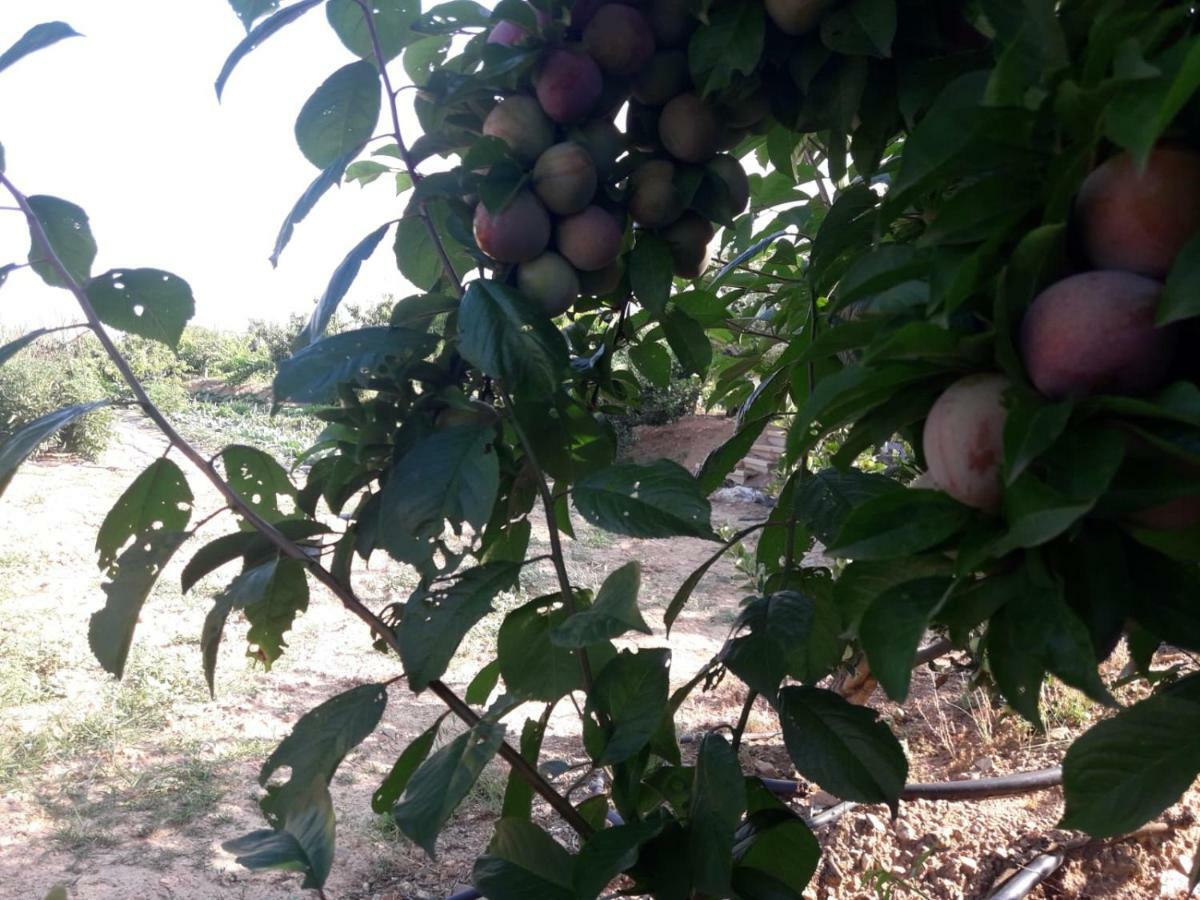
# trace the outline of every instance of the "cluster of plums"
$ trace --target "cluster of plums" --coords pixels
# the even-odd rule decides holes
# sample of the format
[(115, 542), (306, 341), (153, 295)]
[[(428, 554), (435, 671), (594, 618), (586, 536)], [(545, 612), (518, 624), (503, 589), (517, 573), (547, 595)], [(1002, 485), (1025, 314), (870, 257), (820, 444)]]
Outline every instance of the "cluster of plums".
[[(528, 181), (501, 210), (476, 205), (473, 233), (482, 252), (499, 263), (514, 265), (517, 287), (553, 316), (567, 311), (580, 295), (603, 296), (619, 287), (627, 221), (661, 235), (670, 250), (675, 275), (695, 278), (703, 268), (715, 225), (692, 209), (680, 188), (683, 175), (717, 178), (725, 187), (725, 211), (732, 217), (745, 209), (749, 201), (749, 181), (738, 160), (720, 151), (731, 149), (751, 127), (767, 119), (768, 105), (764, 95), (725, 110), (700, 97), (693, 87), (685, 45), (697, 23), (688, 0), (643, 0), (639, 3), (598, 0), (575, 0), (566, 23), (551, 23), (539, 12), (540, 29), (549, 37), (527, 90), (503, 97), (487, 115), (481, 132), (504, 141), (512, 157), (528, 169)], [(544, 39), (512, 21), (502, 21), (492, 28), (487, 41), (512, 47)], [(613, 121), (621, 109), (627, 110), (624, 133)], [(616, 160), (628, 151), (632, 155), (619, 166)]]
[[(1051, 400), (1080, 399), (1099, 394), (1140, 395), (1161, 386), (1171, 373), (1178, 339), (1177, 326), (1156, 327), (1155, 317), (1165, 278), (1183, 247), (1200, 229), (1200, 154), (1180, 145), (1156, 146), (1141, 170), (1127, 153), (1114, 156), (1089, 173), (1075, 202), (1074, 223), (1082, 253), (1093, 269), (1064, 278), (1045, 289), (1034, 299), (1021, 324), (1019, 342), (1026, 373), (1034, 388)], [(1003, 397), (1012, 384), (1002, 374), (988, 373), (967, 376), (949, 387), (933, 405), (924, 428), (923, 445), (931, 479), (937, 487), (965, 504), (991, 511), (999, 505), (1002, 493), (999, 471), (1006, 411)], [(1200, 523), (1200, 498), (1186, 497), (1136, 514), (1135, 518), (1148, 527), (1172, 529)]]

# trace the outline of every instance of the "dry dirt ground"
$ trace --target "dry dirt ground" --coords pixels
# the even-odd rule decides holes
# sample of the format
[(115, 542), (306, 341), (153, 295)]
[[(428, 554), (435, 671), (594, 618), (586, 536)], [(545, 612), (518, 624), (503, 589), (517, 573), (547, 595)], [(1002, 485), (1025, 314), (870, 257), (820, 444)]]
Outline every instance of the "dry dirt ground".
[[(103, 601), (91, 543), (104, 514), (131, 479), (164, 448), (155, 434), (124, 421), (118, 442), (97, 465), (48, 458), (22, 468), (0, 504), (0, 809), (0, 900), (38, 900), (60, 882), (79, 900), (146, 898), (277, 900), (303, 896), (294, 875), (246, 873), (220, 849), (220, 841), (259, 827), (255, 779), (260, 763), (303, 712), (342, 689), (396, 675), (396, 661), (371, 650), (367, 632), (320, 591), (291, 634), (287, 654), (266, 674), (244, 656), (244, 624), (231, 622), (219, 658), (216, 700), (206, 694), (197, 644), (205, 612), (231, 572), (217, 572), (184, 597), (178, 589), (179, 559), (171, 565), (145, 608), (123, 683), (105, 677), (86, 647), (88, 617)], [(974, 804), (910, 802), (894, 824), (880, 807), (857, 808), (821, 836), (829, 851), (809, 892), (812, 898), (983, 897), (998, 874), (1064, 837), (1052, 828), (1062, 808), (1058, 790)], [(493, 763), (439, 842), (439, 858), (432, 862), (369, 809), (370, 795), (404, 746), (441, 712), (436, 700), (394, 688), (380, 729), (347, 759), (332, 785), (338, 815), (338, 858), (327, 894), (339, 900), (441, 898), (469, 879), (470, 862), (485, 844), (503, 792), (505, 772)], [(879, 703), (914, 761), (911, 781), (969, 778), (1051, 765), (1099, 712), (1071, 690), (1047, 689), (1048, 734), (1037, 735), (971, 683), (967, 674), (944, 661), (917, 674), (913, 697), (903, 706)], [(1034, 897), (1182, 897), (1199, 837), (1200, 797), (1195, 790), (1165, 818), (1171, 827), (1137, 840), (1082, 848)], [(629, 558), (641, 559), (648, 620), (656, 621), (678, 584), (712, 549), (695, 540), (650, 542), (621, 539), (578, 525), (578, 540), (569, 545), (569, 564), (578, 583), (594, 585)], [(749, 584), (729, 556), (709, 573), (670, 638), (676, 679), (683, 681), (714, 654), (727, 633)], [(729, 421), (696, 418), (642, 433), (638, 455), (671, 455), (692, 466), (729, 431)], [(747, 770), (774, 777), (795, 777), (766, 708), (753, 713), (742, 760)], [(731, 679), (688, 703), (681, 731), (686, 735), (735, 720), (743, 698)], [(446, 680), (461, 691), (474, 675), (499, 623), (493, 615), (469, 635)], [(360, 592), (375, 605), (406, 594), (413, 581), (403, 569), (379, 564), (359, 577)], [(545, 753), (573, 762), (582, 759), (573, 707), (562, 704), (553, 722)], [(766, 516), (763, 505), (715, 502), (715, 521), (736, 529)], [(553, 589), (553, 573), (545, 564), (529, 571), (518, 595), (502, 598), (501, 609)], [(216, 508), (215, 495), (195, 478), (198, 516)], [(199, 539), (215, 537), (233, 527), (225, 517), (205, 526)], [(822, 799), (811, 786), (796, 801), (804, 807)], [(542, 811), (543, 821), (566, 842), (571, 838)], [(1159, 665), (1191, 661), (1163, 656)]]

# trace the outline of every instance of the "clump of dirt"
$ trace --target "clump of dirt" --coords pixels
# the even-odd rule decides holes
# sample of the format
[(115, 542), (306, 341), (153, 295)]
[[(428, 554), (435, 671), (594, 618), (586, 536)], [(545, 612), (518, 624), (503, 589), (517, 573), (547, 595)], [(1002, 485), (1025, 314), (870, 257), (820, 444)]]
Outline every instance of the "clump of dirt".
[(642, 425), (634, 428), (634, 441), (628, 455), (632, 461), (642, 463), (664, 458), (674, 461), (693, 472), (697, 471), (709, 453), (733, 435), (736, 429), (734, 418), (692, 415), (683, 417), (666, 425)]

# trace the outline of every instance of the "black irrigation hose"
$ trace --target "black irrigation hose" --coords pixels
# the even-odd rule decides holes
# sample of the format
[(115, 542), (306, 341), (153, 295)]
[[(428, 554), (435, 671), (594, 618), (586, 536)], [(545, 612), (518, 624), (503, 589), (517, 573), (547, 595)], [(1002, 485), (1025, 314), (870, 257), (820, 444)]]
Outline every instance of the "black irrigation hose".
[(1066, 857), (1066, 848), (1057, 847), (1036, 857), (987, 895), (986, 900), (1022, 900), (1037, 886), (1062, 866)]
[[(904, 800), (975, 800), (1027, 793), (1059, 786), (1062, 782), (1061, 766), (982, 779), (910, 784), (901, 791), (900, 798)], [(1039, 856), (1019, 873), (999, 888), (988, 900), (1020, 900), (1037, 884), (1062, 864), (1063, 852), (1057, 851)], [(859, 804), (843, 801), (806, 819), (806, 823), (814, 830), (833, 824)], [(760, 778), (764, 785), (778, 796), (789, 797), (800, 791), (800, 785), (794, 781), (780, 779)], [(447, 900), (480, 900), (481, 895), (472, 888), (451, 895)], [(610, 810), (608, 818), (613, 825), (623, 824), (618, 814)], [(1058, 859), (1051, 866), (1052, 858)]]

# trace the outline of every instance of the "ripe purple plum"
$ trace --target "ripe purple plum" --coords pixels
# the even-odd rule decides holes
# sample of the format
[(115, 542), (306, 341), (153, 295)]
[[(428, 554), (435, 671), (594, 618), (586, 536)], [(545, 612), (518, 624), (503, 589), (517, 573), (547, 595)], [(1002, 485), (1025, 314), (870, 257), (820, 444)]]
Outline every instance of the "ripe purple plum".
[(552, 51), (545, 57), (535, 78), (534, 85), (538, 101), (547, 116), (555, 122), (568, 124), (583, 120), (591, 114), (601, 95), (604, 86), (602, 74), (595, 61), (588, 55), (577, 50), (560, 48)]
[(715, 234), (712, 224), (706, 219), (694, 212), (688, 211), (661, 232), (663, 238), (667, 241), (672, 257), (674, 274), (687, 278), (697, 278), (704, 269), (707, 259), (707, 249)]
[(681, 216), (685, 208), (682, 198), (674, 183), (675, 165), (668, 160), (651, 160), (644, 163), (631, 175), (629, 185), (629, 213), (634, 222), (646, 228), (659, 228), (667, 226)]
[(707, 168), (720, 179), (727, 187), (732, 215), (737, 215), (744, 211), (748, 205), (750, 196), (750, 186), (747, 174), (737, 159), (729, 155), (719, 155), (708, 163)]
[(831, 6), (832, 0), (766, 0), (766, 10), (769, 17), (780, 30), (789, 35), (797, 36), (802, 35), (816, 28), (825, 12)]
[(1133, 273), (1118, 271), (1094, 271), (1071, 276), (1050, 286), (1037, 297), (1027, 311), (1021, 327), (1021, 350), (1029, 378), (1041, 393), (1053, 399), (1086, 397), (1098, 393), (1138, 394), (1153, 389), (1163, 381), (1170, 368), (1176, 340), (1175, 328), (1159, 328), (1154, 325), (1155, 309), (1163, 286), (1159, 282)]
[(558, 252), (576, 268), (584, 272), (597, 271), (611, 265), (618, 257), (621, 249), (622, 229), (616, 218), (601, 207), (592, 205), (573, 215), (561, 219), (556, 226), (555, 234)]
[(583, 33), (583, 47), (605, 73), (621, 76), (631, 76), (637, 73), (650, 61), (655, 49), (652, 27), (644, 15), (635, 8), (618, 3), (611, 3), (600, 8), (592, 18)]
[(586, 149), (579, 144), (572, 142), (563, 142), (550, 147), (538, 158), (533, 170), (532, 185), (537, 196), (550, 212), (560, 215), (568, 215), (578, 212), (588, 205), (595, 194), (598, 183), (597, 169)]
[(722, 125), (713, 108), (694, 93), (688, 92), (676, 96), (665, 105), (658, 120), (658, 133), (663, 145), (672, 156), (684, 162), (695, 163), (705, 162), (716, 155), (722, 135)]
[(554, 127), (537, 102), (531, 97), (517, 94), (507, 97), (494, 107), (485, 118), (482, 130), (483, 135), (498, 137), (507, 144), (514, 157), (530, 165), (554, 142)]
[(545, 209), (529, 190), (519, 192), (506, 207), (495, 213), (490, 212), (482, 202), (476, 206), (474, 217), (474, 236), (481, 250), (491, 258), (504, 263), (520, 263), (534, 259), (546, 249), (550, 240), (551, 228), (550, 218)]
[(929, 476), (938, 488), (963, 504), (987, 511), (993, 511), (999, 506), (1002, 495), (1000, 468), (1003, 457), (1003, 431), (1007, 413), (1002, 397), (1012, 384), (1005, 376), (993, 373), (969, 375), (956, 382), (940, 395), (931, 408), (924, 427), (923, 445)]

